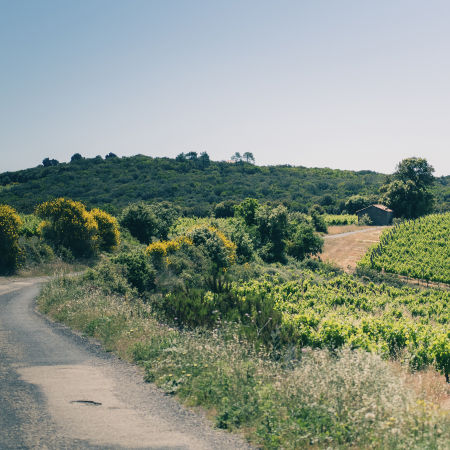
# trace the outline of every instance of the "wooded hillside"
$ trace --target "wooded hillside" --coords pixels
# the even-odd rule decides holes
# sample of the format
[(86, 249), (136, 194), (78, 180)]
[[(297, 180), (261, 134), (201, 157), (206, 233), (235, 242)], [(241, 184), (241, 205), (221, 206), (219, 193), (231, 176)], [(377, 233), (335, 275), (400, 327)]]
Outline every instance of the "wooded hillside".
[[(167, 158), (154, 158), (142, 155), (119, 158), (119, 157), (80, 159), (67, 163), (59, 163), (47, 167), (41, 166), (20, 171), (0, 173), (0, 204), (9, 204), (21, 212), (31, 212), (37, 203), (60, 197), (66, 197), (81, 201), (90, 207), (101, 207), (115, 214), (129, 203), (141, 200), (148, 201), (170, 200), (182, 206), (187, 213), (201, 215), (208, 213), (213, 205), (224, 200), (240, 201), (248, 197), (269, 201), (283, 202), (293, 210), (304, 211), (315, 203), (321, 204), (328, 213), (341, 213), (348, 197), (357, 194), (365, 195), (376, 194), (386, 176), (370, 171), (357, 172), (318, 168), (293, 167), (288, 165), (272, 166), (258, 166), (243, 162), (233, 163), (204, 160), (179, 160)], [(436, 188), (438, 199), (437, 205), (439, 210), (450, 210), (450, 176), (437, 179)]]

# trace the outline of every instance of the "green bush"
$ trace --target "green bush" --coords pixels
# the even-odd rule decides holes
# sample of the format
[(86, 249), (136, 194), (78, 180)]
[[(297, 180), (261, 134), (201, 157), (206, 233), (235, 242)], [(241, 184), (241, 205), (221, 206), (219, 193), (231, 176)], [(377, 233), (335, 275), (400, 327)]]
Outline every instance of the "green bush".
[(18, 242), (19, 236), (19, 232), (22, 222), (16, 211), (8, 205), (0, 205), (0, 274), (7, 274), (12, 273), (17, 269), (21, 252)]
[(295, 227), (295, 231), (293, 231), (287, 245), (287, 251), (288, 255), (292, 256), (301, 261), (302, 260), (309, 256), (316, 255), (322, 251), (324, 241), (321, 237), (314, 233), (314, 229), (310, 224), (303, 223)]
[(129, 230), (132, 236), (139, 240), (142, 243), (147, 244), (152, 241), (152, 237), (157, 234), (157, 218), (150, 205), (142, 202), (132, 204), (125, 208), (120, 219), (120, 224)]
[(141, 293), (155, 289), (155, 283), (156, 273), (148, 258), (143, 251), (135, 251), (131, 253), (124, 253), (113, 259), (113, 262), (120, 265), (123, 269), (124, 276), (132, 287), (136, 288)]
[(107, 213), (99, 209), (94, 209), (90, 212), (97, 224), (98, 230), (98, 245), (100, 250), (105, 251), (112, 251), (116, 249), (120, 243), (120, 234), (117, 221), (114, 217)]
[(21, 249), (22, 253), (21, 259), (25, 267), (35, 266), (41, 264), (50, 262), (55, 256), (52, 248), (43, 241), (37, 236), (26, 237), (24, 236), (20, 236), (19, 241), (19, 245)]
[(40, 236), (39, 227), (41, 220), (36, 215), (32, 214), (19, 214), (22, 221), (22, 225), (19, 231), (20, 236), (29, 237), (36, 236)]

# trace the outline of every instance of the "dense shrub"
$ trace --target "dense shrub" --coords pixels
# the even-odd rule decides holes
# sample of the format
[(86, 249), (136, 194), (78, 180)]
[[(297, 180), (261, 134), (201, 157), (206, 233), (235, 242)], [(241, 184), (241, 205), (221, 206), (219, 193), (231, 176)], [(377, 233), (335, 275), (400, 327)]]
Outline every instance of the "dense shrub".
[(303, 223), (295, 227), (287, 244), (287, 253), (292, 256), (301, 261), (302, 260), (309, 256), (316, 255), (322, 251), (324, 241), (321, 237), (314, 233), (314, 229), (310, 224)]
[(93, 216), (89, 213), (81, 202), (76, 202), (69, 199), (61, 198), (43, 203), (37, 206), (36, 210), (36, 214), (44, 220), (40, 228), (44, 239), (57, 247), (63, 247), (69, 249), (75, 257), (92, 255), (97, 251), (98, 231), (98, 226)]
[(33, 236), (29, 237), (25, 236), (19, 236), (19, 244), (21, 251), (21, 263), (25, 268), (39, 265), (40, 264), (47, 263), (53, 260), (55, 255), (51, 247), (47, 244), (41, 239), (37, 236)]
[(219, 218), (225, 218), (234, 217), (236, 202), (232, 200), (227, 200), (225, 201), (217, 204), (214, 208), (214, 217)]
[(19, 232), (20, 236), (29, 237), (36, 236), (40, 236), (39, 227), (41, 220), (36, 215), (32, 214), (21, 214), (20, 216), (22, 223)]
[(316, 231), (319, 232), (327, 233), (327, 225), (325, 220), (325, 216), (317, 213), (318, 212), (313, 212), (311, 215), (312, 223)]
[(147, 244), (151, 242), (153, 236), (155, 236), (157, 232), (157, 218), (150, 205), (142, 202), (132, 204), (125, 208), (120, 219), (120, 224), (128, 229), (133, 237), (137, 239), (142, 243)]
[(98, 245), (100, 250), (105, 251), (111, 251), (117, 248), (120, 242), (120, 233), (118, 228), (118, 224), (117, 219), (105, 212), (99, 209), (93, 209), (91, 212), (92, 217), (93, 217), (97, 224), (98, 230)]
[(282, 204), (274, 208), (266, 204), (257, 209), (255, 217), (257, 229), (259, 237), (260, 256), (267, 262), (283, 261), (285, 258), (285, 250), (286, 244), (285, 240), (288, 236), (289, 231), (288, 224), (288, 213), (286, 208)]
[(151, 290), (155, 288), (155, 279), (156, 273), (148, 258), (143, 251), (134, 251), (136, 252), (122, 254), (114, 258), (113, 262), (120, 265), (123, 269), (123, 274), (132, 287), (136, 288), (140, 293)]
[(5, 274), (14, 272), (18, 266), (20, 254), (20, 249), (18, 244), (19, 232), (22, 222), (19, 216), (14, 209), (7, 205), (0, 205), (0, 274)]

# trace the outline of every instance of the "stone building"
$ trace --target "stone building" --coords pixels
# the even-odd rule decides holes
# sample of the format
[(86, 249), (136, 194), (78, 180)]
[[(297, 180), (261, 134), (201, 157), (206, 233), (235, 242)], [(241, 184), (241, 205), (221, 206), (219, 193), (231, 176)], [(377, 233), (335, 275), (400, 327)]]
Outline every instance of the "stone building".
[(393, 211), (385, 206), (380, 204), (374, 204), (355, 212), (358, 217), (358, 221), (361, 221), (362, 216), (367, 215), (371, 220), (373, 225), (390, 225), (392, 221), (393, 217)]

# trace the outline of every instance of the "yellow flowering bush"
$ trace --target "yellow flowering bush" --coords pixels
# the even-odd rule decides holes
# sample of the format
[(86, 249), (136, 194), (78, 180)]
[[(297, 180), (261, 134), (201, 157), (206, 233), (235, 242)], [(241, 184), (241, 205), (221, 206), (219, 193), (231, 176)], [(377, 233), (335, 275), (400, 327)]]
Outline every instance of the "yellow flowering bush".
[(58, 199), (42, 203), (36, 207), (36, 214), (45, 221), (39, 226), (43, 237), (57, 247), (63, 247), (70, 250), (74, 256), (90, 256), (96, 252), (98, 248), (98, 236), (99, 228), (93, 214), (90, 214), (82, 203), (68, 199), (58, 198)]
[(172, 254), (179, 250), (184, 246), (188, 246), (193, 244), (191, 240), (185, 236), (181, 236), (171, 240), (161, 241), (157, 241), (148, 245), (146, 249), (146, 254), (150, 256), (154, 264), (157, 266), (161, 265), (164, 257), (166, 264), (169, 264), (168, 255)]
[(207, 225), (195, 226), (187, 232), (185, 236), (181, 236), (171, 240), (161, 241), (154, 242), (147, 247), (146, 252), (152, 259), (154, 264), (159, 266), (165, 257), (166, 264), (170, 264), (169, 255), (174, 254), (185, 246), (193, 246), (199, 249), (204, 256), (211, 261), (214, 272), (228, 267), (236, 260), (236, 245), (225, 236), (221, 231), (214, 227)]
[(98, 241), (99, 249), (103, 251), (111, 251), (117, 248), (120, 243), (120, 234), (117, 219), (104, 211), (97, 209), (92, 209), (90, 213), (96, 222), (98, 229)]
[(19, 230), (22, 224), (22, 222), (16, 211), (11, 207), (7, 205), (0, 205), (0, 273), (5, 274), (14, 272), (18, 265), (21, 251), (18, 244), (19, 234)]
[(197, 246), (203, 246), (207, 254), (212, 260), (217, 268), (218, 269), (229, 267), (236, 259), (236, 245), (226, 237), (224, 233), (212, 226), (207, 225), (205, 226), (200, 226), (192, 228), (187, 234), (187, 237), (192, 240), (193, 244)]

